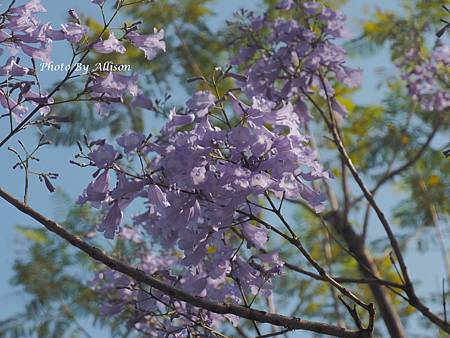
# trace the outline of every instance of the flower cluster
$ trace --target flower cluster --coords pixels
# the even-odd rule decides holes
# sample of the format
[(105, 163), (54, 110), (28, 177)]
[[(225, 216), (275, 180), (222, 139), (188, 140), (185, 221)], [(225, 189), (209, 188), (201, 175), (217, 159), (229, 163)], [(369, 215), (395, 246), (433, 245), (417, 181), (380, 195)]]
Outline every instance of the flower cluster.
[[(330, 178), (330, 174), (323, 169), (310, 145), (309, 137), (301, 130), (310, 117), (306, 97), (316, 92), (324, 98), (328, 95), (337, 112), (345, 115), (344, 109), (334, 97), (333, 80), (353, 88), (359, 83), (361, 72), (344, 66), (345, 54), (343, 49), (332, 43), (331, 39), (346, 36), (342, 15), (314, 2), (304, 3), (310, 23), (316, 22), (323, 32), (317, 33), (293, 20), (279, 19), (273, 21), (260, 17), (252, 17), (249, 31), (262, 31), (268, 28), (272, 31), (265, 46), (245, 45), (232, 61), (246, 70), (243, 75), (217, 69), (222, 78), (232, 76), (243, 89), (243, 95), (237, 95), (230, 91), (219, 98), (207, 90), (195, 93), (187, 102), (184, 110), (173, 109), (158, 136), (150, 137), (134, 132), (126, 132), (117, 139), (118, 148), (102, 139), (86, 144), (90, 152), (78, 155), (96, 168), (95, 178), (80, 197), (79, 203), (89, 203), (103, 212), (104, 217), (97, 227), (109, 240), (121, 234), (124, 211), (134, 201), (143, 201), (147, 207), (145, 211), (132, 217), (134, 228), (142, 232), (146, 240), (179, 258), (167, 263), (162, 262), (158, 269), (166, 272), (160, 278), (192, 294), (222, 302), (243, 303), (247, 297), (270, 296), (273, 278), (282, 272), (283, 263), (277, 252), (269, 250), (267, 242), (273, 234), (270, 225), (258, 218), (268, 206), (274, 208), (273, 198), (293, 200), (302, 200), (318, 213), (323, 210), (325, 199), (322, 193), (312, 188), (311, 181)], [(92, 91), (99, 86), (121, 83), (124, 88), (108, 87), (108, 95), (112, 98), (120, 95), (123, 89), (136, 94), (138, 89), (130, 85), (127, 79), (110, 77), (92, 85)], [(101, 47), (121, 52), (113, 36), (111, 41)], [(202, 312), (194, 316), (213, 321), (214, 316)], [(120, 299), (139, 299), (137, 293), (128, 293)], [(297, 4), (283, 1), (279, 7), (287, 9)], [(116, 277), (112, 278), (109, 289), (117, 288)], [(118, 311), (125, 306), (125, 302), (113, 306)], [(115, 187), (110, 183), (113, 174), (116, 178)], [(137, 166), (133, 167), (133, 159), (139, 159)]]
[[(52, 103), (52, 100), (46, 98), (46, 93), (37, 93), (32, 90), (32, 86), (34, 85), (33, 76), (36, 70), (30, 67), (25, 67), (20, 64), (20, 58), (17, 54), (21, 53), (34, 59), (45, 61), (49, 61), (51, 49), (52, 41), (64, 38), (64, 34), (53, 29), (49, 23), (43, 23), (37, 18), (36, 14), (47, 11), (38, 0), (33, 0), (23, 5), (15, 7), (10, 7), (1, 15), (0, 38), (0, 52), (4, 52), (5, 47), (11, 55), (0, 69), (0, 74), (8, 79), (0, 84), (0, 104), (17, 122), (21, 121), (28, 110), (27, 103), (32, 106), (43, 105), (47, 103)], [(48, 113), (49, 108), (40, 110), (43, 115)], [(15, 94), (18, 99), (14, 99)]]
[[(302, 122), (306, 122), (312, 117), (307, 107), (307, 96), (316, 92), (325, 99), (329, 98), (334, 112), (346, 117), (346, 110), (335, 97), (335, 92), (330, 80), (334, 80), (350, 88), (356, 87), (361, 83), (362, 71), (345, 66), (345, 50), (332, 42), (338, 38), (348, 37), (349, 33), (344, 26), (345, 18), (342, 14), (313, 1), (298, 4), (293, 1), (280, 1), (279, 8), (293, 10), (295, 6), (302, 6), (299, 10), (308, 13), (305, 19), (306, 25), (300, 25), (298, 21), (291, 19), (281, 18), (271, 21), (265, 17), (250, 15), (245, 26), (239, 29), (246, 32), (247, 36), (240, 48), (239, 54), (232, 60), (233, 64), (247, 67), (246, 74), (247, 78), (244, 84), (244, 91), (248, 97), (258, 97), (275, 103), (284, 102), (291, 102), (295, 113)], [(257, 40), (260, 35), (267, 37), (264, 41)], [(318, 32), (317, 27), (322, 28)]]
[[(100, 305), (100, 315), (106, 317), (120, 315), (126, 309), (131, 309), (133, 313), (132, 317), (123, 316), (124, 320), (130, 320), (130, 326), (149, 337), (185, 337), (194, 334), (204, 337), (216, 337), (207, 328), (216, 327), (224, 321), (222, 317), (179, 301), (155, 289), (148, 288), (135, 282), (127, 276), (111, 270), (106, 270), (98, 273), (96, 277), (90, 282), (90, 286), (101, 297), (109, 301)], [(169, 267), (176, 263), (175, 259), (160, 255), (153, 254), (146, 250), (139, 256), (139, 268), (147, 274), (156, 276), (165, 283), (175, 286), (182, 282), (193, 277), (189, 275), (181, 281), (173, 276), (170, 271), (161, 267)], [(185, 287), (194, 293), (201, 288), (202, 283), (201, 279), (194, 279)], [(131, 229), (125, 227), (120, 235), (130, 240), (129, 233), (137, 234)], [(232, 315), (225, 315), (231, 320), (237, 323), (237, 318)]]
[[(241, 31), (245, 32), (239, 52), (231, 62), (242, 70), (242, 74), (216, 69), (217, 78), (233, 77), (242, 91), (230, 90), (220, 97), (207, 90), (196, 92), (181, 110), (173, 109), (158, 136), (148, 136), (135, 132), (126, 132), (117, 139), (115, 145), (103, 139), (87, 142), (77, 158), (87, 160), (83, 165), (95, 167), (94, 178), (78, 199), (80, 204), (88, 203), (99, 210), (102, 217), (95, 228), (109, 240), (118, 236), (139, 246), (140, 256), (132, 259), (143, 271), (190, 293), (213, 301), (246, 304), (247, 300), (270, 295), (274, 278), (282, 273), (284, 262), (268, 245), (269, 238), (282, 232), (263, 220), (267, 211), (280, 212), (274, 204), (286, 200), (301, 200), (318, 213), (323, 210), (325, 199), (322, 193), (313, 187), (312, 182), (331, 177), (318, 161), (305, 131), (306, 124), (312, 117), (308, 109), (308, 98), (316, 94), (327, 100), (336, 113), (345, 116), (346, 112), (335, 97), (334, 85), (336, 81), (348, 87), (358, 86), (362, 72), (345, 66), (345, 51), (332, 41), (347, 36), (343, 15), (313, 1), (300, 4), (294, 1), (279, 1), (279, 10), (293, 10), (299, 5), (304, 13), (304, 26), (291, 19), (250, 15), (248, 23), (239, 23)], [(4, 14), (1, 28), (2, 44), (7, 47), (12, 55), (0, 71), (8, 80), (2, 88), (0, 102), (19, 123), (27, 112), (26, 102), (37, 105), (43, 115), (48, 114), (52, 99), (50, 94), (32, 92), (31, 87), (38, 85), (34, 60), (50, 61), (51, 43), (57, 40), (66, 40), (83, 60), (90, 50), (103, 54), (126, 52), (125, 41), (144, 52), (146, 59), (151, 60), (161, 51), (165, 51), (164, 30), (155, 30), (153, 34), (143, 35), (137, 32), (139, 23), (124, 24), (119, 34), (111, 31), (89, 42), (88, 30), (74, 10), (69, 11), (70, 21), (55, 30), (49, 23), (41, 24), (34, 14), (46, 11), (38, 0), (33, 0), (22, 6), (8, 8)], [(93, 281), (92, 287), (115, 299), (102, 305), (101, 311), (104, 316), (119, 313), (131, 305), (138, 311), (135, 327), (151, 336), (184, 336), (193, 323), (214, 327), (219, 321), (219, 317), (136, 284), (129, 278), (112, 271), (103, 271)], [(132, 97), (131, 106), (152, 109), (154, 104), (140, 90), (138, 75), (130, 74), (96, 72), (87, 74), (83, 91), (76, 97), (95, 102), (99, 114), (106, 116), (128, 95)], [(132, 216), (132, 229), (122, 227), (125, 211), (133, 203), (145, 206), (145, 210)], [(176, 320), (153, 320), (152, 315), (174, 311), (183, 315)], [(33, 68), (24, 67), (16, 56), (19, 52), (32, 57)], [(166, 254), (164, 258), (150, 253), (149, 247), (160, 247)], [(106, 1), (90, 1), (102, 8)], [(237, 326), (238, 322), (234, 316), (226, 316)], [(70, 79), (72, 68), (64, 80)], [(28, 75), (32, 80), (21, 80)]]
[[(85, 87), (85, 94), (90, 96), (93, 101), (96, 101), (96, 105), (98, 113), (103, 116), (108, 116), (115, 107), (114, 103), (122, 103), (127, 95), (132, 96), (131, 106), (152, 109), (154, 108), (152, 101), (143, 95), (142, 91), (138, 87), (138, 81), (139, 79), (137, 75), (125, 75), (112, 72), (105, 74), (90, 74)], [(121, 42), (127, 40), (135, 47), (143, 51), (147, 59), (151, 60), (157, 55), (159, 51), (165, 51), (164, 30), (155, 30), (154, 34), (142, 35), (136, 32), (137, 24), (130, 26), (125, 26), (122, 29), (123, 35), (119, 40), (112, 31), (107, 39), (96, 42), (92, 47), (97, 53), (108, 54), (116, 52), (122, 54), (126, 53), (126, 49)]]
[[(54, 104), (53, 93), (41, 91), (36, 64), (36, 59), (51, 64), (52, 42), (64, 40), (72, 45), (72, 49), (80, 56), (81, 63), (91, 49), (99, 53), (125, 53), (125, 48), (113, 32), (109, 32), (109, 39), (103, 40), (101, 36), (92, 42), (88, 41), (88, 28), (81, 23), (79, 16), (74, 10), (68, 10), (70, 22), (62, 24), (59, 29), (53, 28), (50, 23), (40, 21), (37, 15), (47, 11), (38, 0), (32, 0), (20, 6), (14, 6), (14, 2), (1, 14), (0, 37), (0, 53), (6, 48), (10, 56), (4, 65), (0, 67), (0, 74), (8, 79), (0, 84), (0, 104), (8, 113), (1, 116), (9, 116), (18, 123), (22, 122), (30, 108), (44, 116), (50, 112), (50, 106)], [(123, 102), (125, 93), (128, 93), (136, 99), (132, 106), (151, 108), (151, 102), (143, 98), (141, 92), (137, 88), (137, 77), (107, 73), (93, 73), (88, 75), (84, 91), (76, 97), (97, 102), (98, 110), (101, 115), (108, 114), (113, 108), (112, 103)], [(165, 44), (163, 40), (164, 31), (160, 30), (148, 35), (142, 35), (138, 33), (138, 23), (122, 28), (123, 35), (120, 40), (128, 40), (135, 47), (144, 51), (146, 58), (150, 60), (156, 56), (158, 52), (165, 50)], [(20, 65), (22, 55), (31, 58), (30, 66)], [(105, 1), (92, 1), (102, 7)], [(72, 63), (68, 75), (72, 74), (75, 68)], [(69, 75), (63, 81), (68, 81)]]
[(402, 71), (402, 79), (406, 82), (409, 93), (412, 99), (418, 102), (425, 111), (444, 111), (450, 107), (450, 94), (448, 90), (445, 86), (450, 80), (448, 70), (450, 66), (450, 48), (438, 42), (436, 48), (430, 53), (429, 57), (424, 59), (416, 49), (410, 49), (397, 65)]

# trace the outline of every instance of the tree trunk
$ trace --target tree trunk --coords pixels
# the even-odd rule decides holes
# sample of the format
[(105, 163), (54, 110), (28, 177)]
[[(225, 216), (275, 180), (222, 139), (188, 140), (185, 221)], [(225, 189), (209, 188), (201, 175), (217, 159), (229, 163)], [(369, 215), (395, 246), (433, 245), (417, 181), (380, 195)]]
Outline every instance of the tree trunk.
[[(361, 271), (365, 277), (371, 278), (376, 277), (381, 278), (381, 275), (369, 252), (365, 249), (362, 238), (355, 232), (351, 224), (342, 220), (338, 211), (332, 211), (325, 218), (344, 239), (351, 253), (356, 257)], [(407, 338), (404, 327), (396, 310), (392, 303), (386, 287), (378, 284), (369, 284), (369, 286), (380, 314), (384, 321), (387, 329), (391, 338)]]

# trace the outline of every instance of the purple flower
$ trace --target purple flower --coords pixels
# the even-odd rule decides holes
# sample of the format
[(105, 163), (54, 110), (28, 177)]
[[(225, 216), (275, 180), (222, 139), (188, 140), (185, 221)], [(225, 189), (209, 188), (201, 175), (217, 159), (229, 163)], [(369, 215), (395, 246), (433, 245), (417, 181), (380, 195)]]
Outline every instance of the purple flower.
[(44, 182), (46, 186), (49, 191), (49, 192), (53, 193), (55, 190), (55, 188), (48, 177), (46, 176), (42, 176)]
[(345, 23), (346, 17), (341, 13), (337, 11), (334, 11), (326, 6), (318, 17), (323, 21), (327, 22), (327, 27), (325, 30), (326, 33), (331, 35), (337, 38), (350, 38), (353, 36), (347, 28), (346, 29)]
[(258, 190), (265, 190), (270, 186), (271, 182), (270, 176), (268, 174), (264, 173), (259, 173), (255, 174), (251, 177), (250, 182), (251, 186)]
[(115, 102), (121, 102), (121, 99), (107, 97), (106, 99), (105, 97), (105, 101), (107, 100), (107, 102), (97, 102), (94, 105), (97, 112), (101, 117), (105, 117), (109, 116), (112, 111), (114, 111), (114, 107), (116, 107), (112, 104), (110, 103)]
[(362, 80), (362, 70), (360, 69), (354, 69), (344, 66), (342, 66), (342, 68), (336, 72), (336, 76), (338, 81), (346, 85), (347, 87), (352, 88), (358, 87), (361, 84)]
[(96, 105), (99, 115), (107, 116), (114, 107), (114, 103), (118, 103), (122, 102), (125, 94), (129, 94), (135, 97), (138, 93), (138, 89), (137, 76), (135, 75), (130, 76), (118, 74), (118, 73), (111, 72), (105, 77), (99, 76), (95, 78), (92, 85), (88, 88), (91, 92), (93, 99), (98, 101)]
[(182, 282), (182, 289), (194, 295), (197, 295), (206, 296), (201, 294), (204, 293), (207, 284), (207, 281), (208, 277), (199, 275), (198, 274), (194, 275), (190, 273), (188, 273), (185, 277), (185, 278)]
[(120, 200), (119, 206), (123, 209), (127, 207), (138, 193), (141, 192), (145, 185), (143, 180), (135, 180), (137, 179), (128, 180), (125, 174), (118, 174), (118, 179), (116, 187), (111, 193), (111, 197), (116, 200)]
[(99, 168), (101, 169), (110, 167), (113, 164), (117, 157), (118, 153), (114, 148), (113, 146), (108, 144), (103, 144), (105, 145), (101, 145), (97, 146), (95, 150), (88, 154), (88, 158)]
[(138, 93), (138, 94), (133, 100), (131, 103), (131, 107), (134, 108), (138, 107), (140, 108), (144, 108), (150, 110), (155, 110), (155, 107), (152, 100), (145, 95), (141, 93)]
[(114, 72), (110, 72), (106, 77), (99, 77), (95, 78), (93, 85), (89, 88), (94, 94), (94, 96), (100, 96), (108, 98), (117, 98), (121, 99), (125, 93), (129, 93), (133, 96), (137, 96), (138, 92), (137, 76), (135, 75), (130, 76), (119, 74)]
[(3, 93), (1, 91), (0, 94), (0, 105), (8, 111), (11, 112), (14, 118), (18, 123), (22, 121), (28, 109), (11, 98), (9, 97), (5, 97)]
[(294, 0), (280, 0), (277, 5), (277, 9), (288, 10), (292, 8), (295, 4)]
[(247, 292), (254, 294), (254, 295), (262, 291), (261, 288), (264, 282), (260, 275), (259, 271), (253, 267), (248, 263), (239, 257), (236, 261), (236, 266), (234, 270), (233, 268), (233, 273), (234, 277), (241, 281), (245, 281), (247, 282), (241, 286)]
[(315, 213), (319, 213), (323, 211), (325, 207), (324, 203), (326, 200), (326, 198), (324, 194), (319, 192), (304, 184), (300, 183), (300, 194), (303, 199), (317, 212)]
[(144, 51), (145, 57), (149, 60), (155, 58), (159, 50), (165, 52), (166, 48), (165, 42), (163, 41), (164, 35), (164, 30), (162, 29), (158, 31), (155, 28), (154, 34), (146, 35), (141, 35), (134, 31), (130, 32), (126, 36), (126, 38), (129, 39), (134, 46)]
[(22, 76), (26, 75), (30, 73), (30, 69), (21, 66), (17, 63), (16, 62), (16, 58), (14, 57), (10, 57), (6, 62), (5, 66), (0, 67), (0, 76)]
[(18, 14), (23, 15), (26, 13), (30, 13), (47, 12), (46, 8), (41, 5), (40, 0), (30, 0), (25, 4), (21, 6), (15, 7), (10, 10), (10, 13)]
[(232, 58), (230, 62), (235, 65), (240, 64), (242, 64), (246, 62), (253, 57), (257, 50), (255, 47), (243, 47), (239, 50), (239, 54), (233, 58)]
[(166, 194), (156, 185), (153, 184), (149, 186), (148, 191), (148, 198), (150, 205), (150, 211), (153, 213), (157, 212), (161, 212), (164, 209), (170, 206), (170, 204), (167, 199)]
[(244, 223), (242, 226), (243, 234), (248, 243), (252, 244), (254, 246), (258, 249), (264, 249), (265, 245), (268, 240), (268, 229), (258, 226), (253, 225), (249, 223)]
[(107, 53), (117, 52), (123, 55), (126, 51), (125, 46), (121, 45), (119, 41), (115, 36), (113, 32), (111, 32), (108, 39), (101, 41), (98, 42), (93, 45), (93, 47), (97, 52), (102, 53), (109, 54)]
[(186, 103), (186, 104), (190, 111), (194, 113), (198, 117), (202, 117), (208, 114), (209, 109), (215, 105), (215, 96), (211, 92), (207, 91), (199, 91), (194, 94)]
[(174, 109), (170, 111), (169, 117), (167, 122), (163, 128), (161, 133), (166, 134), (173, 131), (175, 129), (180, 126), (184, 126), (188, 125), (194, 121), (196, 117), (192, 114), (183, 115), (179, 114), (176, 114), (176, 112)]
[(78, 43), (88, 31), (87, 27), (79, 24), (77, 23), (71, 23), (61, 24), (62, 30), (66, 39), (70, 42), (73, 43)]
[(196, 167), (192, 169), (191, 174), (192, 181), (194, 185), (199, 185), (202, 183), (206, 182), (207, 178), (206, 173), (206, 168), (204, 167)]
[(348, 113), (347, 109), (335, 98), (331, 98), (331, 106), (334, 111), (342, 117), (347, 117)]
[(73, 9), (70, 9), (69, 8), (68, 13), (76, 23), (80, 24), (80, 18), (77, 12)]
[(27, 55), (36, 59), (41, 60), (45, 62), (50, 62), (51, 44), (49, 43), (45, 44), (41, 44), (40, 48), (30, 46), (22, 43), (18, 43), (18, 44), (22, 49), (23, 52)]
[(437, 46), (432, 53), (431, 56), (434, 62), (439, 63), (441, 63), (448, 66), (450, 65), (450, 47), (447, 45), (440, 44), (442, 45), (437, 45)]
[(265, 275), (277, 275), (281, 274), (282, 270), (283, 265), (284, 267), (284, 262), (280, 260), (278, 254), (276, 253), (264, 253), (262, 254), (258, 254), (254, 256), (253, 255), (253, 260), (257, 260), (261, 262), (262, 263), (261, 265), (257, 263), (254, 265)]
[(104, 317), (108, 317), (116, 315), (121, 312), (126, 308), (126, 302), (120, 302), (116, 304), (112, 304), (104, 303), (106, 304), (101, 304), (99, 308), (100, 316)]
[(202, 242), (198, 244), (196, 248), (191, 252), (188, 252), (185, 256), (181, 262), (183, 265), (188, 266), (198, 266), (202, 261), (207, 254), (208, 251), (207, 246), (207, 242), (206, 241), (202, 241)]
[(157, 301), (153, 298), (149, 297), (149, 295), (143, 291), (139, 290), (138, 292), (137, 299), (137, 308), (142, 311), (148, 312), (157, 310), (158, 309), (157, 305)]
[(54, 30), (50, 24), (48, 24), (47, 28), (45, 31), (46, 37), (51, 40), (55, 41), (56, 40), (64, 40), (65, 38), (64, 32), (61, 30)]
[(302, 5), (304, 6), (306, 10), (309, 15), (313, 15), (317, 14), (320, 10), (321, 6), (321, 4), (317, 2), (309, 1), (310, 2), (306, 2)]
[[(54, 102), (54, 99), (48, 97), (48, 93), (45, 92), (37, 93), (31, 90), (25, 89), (21, 93), (26, 100), (35, 104), (45, 105), (50, 104)], [(45, 106), (41, 108), (40, 112), (42, 116), (45, 116), (50, 112), (50, 108)]]
[(127, 240), (129, 240), (133, 242), (138, 243), (142, 242), (142, 241), (141, 237), (137, 231), (131, 228), (125, 227), (121, 229), (120, 236)]
[(87, 202), (101, 202), (106, 199), (109, 188), (109, 175), (108, 170), (106, 170), (98, 176), (94, 181), (90, 183), (78, 200), (78, 204), (83, 204)]
[(237, 148), (240, 151), (244, 149), (250, 144), (251, 138), (251, 132), (249, 128), (241, 127), (236, 127), (231, 130), (228, 135), (228, 141), (232, 146)]
[(116, 201), (109, 210), (107, 214), (103, 220), (102, 223), (97, 226), (97, 230), (104, 233), (105, 238), (110, 239), (114, 239), (115, 234), (118, 233), (119, 226), (121, 222), (123, 215), (122, 211)]
[(300, 120), (303, 124), (305, 124), (312, 119), (312, 116), (307, 106), (304, 101), (300, 100), (295, 104), (294, 111), (298, 116)]
[(144, 140), (145, 140), (145, 136), (144, 135), (140, 133), (127, 131), (127, 132), (123, 133), (118, 139), (117, 137), (117, 143), (124, 148), (125, 153), (130, 153), (134, 151), (141, 146)]
[[(123, 230), (122, 240), (137, 241), (135, 233), (148, 235), (149, 245), (157, 245), (168, 257), (154, 257), (145, 252), (137, 263), (146, 271), (157, 272), (158, 278), (197, 295), (216, 301), (241, 302), (241, 292), (269, 296), (274, 278), (281, 273), (283, 264), (276, 253), (259, 253), (268, 251), (269, 228), (255, 222), (248, 222), (239, 211), (247, 210), (265, 199), (265, 193), (281, 198), (305, 200), (317, 213), (324, 209), (325, 196), (313, 187), (317, 180), (331, 178), (320, 164), (305, 131), (305, 125), (312, 117), (308, 109), (306, 96), (315, 93), (324, 97), (326, 92), (331, 97), (333, 109), (344, 116), (344, 108), (337, 105), (334, 83), (339, 81), (350, 87), (356, 86), (361, 79), (361, 71), (345, 67), (345, 50), (334, 43), (334, 38), (344, 36), (343, 16), (311, 0), (303, 5), (309, 15), (308, 23), (317, 28), (313, 31), (294, 20), (280, 18), (274, 20), (269, 16), (251, 16), (244, 32), (266, 29), (270, 33), (263, 50), (245, 42), (236, 60), (243, 73), (230, 75), (244, 90), (238, 97), (228, 92), (222, 100), (231, 102), (232, 109), (225, 108), (232, 124), (225, 126), (216, 122), (210, 112), (216, 104), (216, 98), (210, 91), (198, 91), (186, 103), (186, 110), (173, 108), (160, 133), (145, 145), (146, 156), (145, 173), (134, 178), (126, 175), (113, 163), (119, 156), (112, 146), (101, 143), (92, 144), (93, 150), (89, 157), (96, 167), (117, 171), (117, 185), (111, 192), (108, 185), (98, 183), (100, 202), (90, 201), (103, 209), (106, 215), (100, 227), (107, 238), (112, 238), (119, 228), (123, 212), (130, 203), (142, 204), (142, 198), (147, 209), (132, 218), (134, 230)], [(89, 89), (93, 97), (106, 111), (116, 102), (122, 102), (127, 92), (133, 95), (132, 106), (153, 109), (153, 103), (137, 87), (137, 79), (110, 74), (106, 77), (92, 77)], [(165, 48), (162, 31), (144, 37), (130, 29), (125, 37), (135, 46), (143, 50), (149, 59)], [(134, 169), (135, 151), (143, 146), (144, 135), (126, 131), (117, 140), (130, 162), (129, 170)], [(120, 300), (139, 308), (154, 309), (155, 303), (146, 303), (145, 295), (132, 290), (117, 291)], [(184, 313), (213, 322), (216, 318), (209, 313), (187, 307), (181, 302), (175, 306), (183, 307)], [(233, 235), (231, 227), (238, 228), (248, 246), (242, 253), (237, 244), (227, 239)], [(182, 337), (186, 326), (181, 317), (167, 326)], [(151, 336), (159, 337), (148, 323), (141, 321), (136, 324)], [(105, 46), (107, 40), (96, 46), (101, 50), (112, 51), (118, 42), (111, 41), (112, 48)], [(278, 2), (280, 8), (290, 9), (296, 2), (287, 0)], [(435, 105), (445, 105), (447, 98), (441, 95)], [(415, 89), (420, 90), (424, 84), (415, 83)], [(110, 283), (109, 293), (118, 283)], [(164, 295), (166, 301), (171, 304), (171, 297)], [(94, 195), (89, 186), (89, 197)], [(165, 307), (159, 304), (158, 311)]]
[(14, 7), (9, 10), (8, 17), (9, 22), (7, 27), (13, 31), (20, 31), (24, 32), (28, 30), (31, 30), (38, 25), (39, 21), (34, 15), (35, 13), (46, 12), (47, 10), (41, 5), (39, 0), (32, 0), (21, 6)]
[[(434, 50), (430, 53), (429, 58), (425, 60), (417, 55), (417, 52), (413, 49), (406, 53), (405, 58), (397, 66), (402, 69), (404, 74), (402, 77), (407, 85), (408, 91), (412, 99), (420, 103), (423, 110), (430, 111), (443, 111), (450, 106), (450, 95), (447, 89), (443, 87), (439, 77), (434, 74), (440, 71), (443, 75), (445, 72), (440, 70), (450, 66), (450, 48), (441, 44), (437, 44)], [(443, 83), (448, 79), (445, 75)]]

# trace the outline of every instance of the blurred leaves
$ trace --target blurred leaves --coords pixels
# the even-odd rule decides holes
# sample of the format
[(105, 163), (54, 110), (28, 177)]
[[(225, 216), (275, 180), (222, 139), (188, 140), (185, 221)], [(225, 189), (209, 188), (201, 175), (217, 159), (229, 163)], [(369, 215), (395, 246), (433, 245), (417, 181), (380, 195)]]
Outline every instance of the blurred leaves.
[[(19, 233), (24, 236), (26, 249), (22, 258), (17, 259), (13, 267), (15, 275), (11, 283), (22, 288), (28, 299), (27, 304), (22, 312), (0, 322), (0, 337), (15, 338), (36, 337), (40, 338), (83, 337), (93, 337), (85, 328), (95, 326), (111, 332), (112, 337), (132, 337), (127, 321), (127, 313), (113, 318), (100, 317), (98, 305), (102, 302), (99, 295), (88, 286), (95, 273), (105, 268), (91, 259), (87, 255), (76, 250), (68, 243), (44, 229), (24, 226), (17, 226)], [(70, 206), (66, 218), (61, 224), (69, 231), (88, 240), (98, 248), (105, 246), (104, 241), (96, 241), (92, 237), (91, 233), (98, 220), (95, 212), (88, 206)], [(125, 252), (132, 257), (136, 256), (136, 249), (119, 239), (111, 249), (114, 255), (125, 260)], [(67, 204), (68, 198), (63, 192), (58, 191), (55, 200)]]
[(35, 242), (44, 245), (47, 243), (47, 239), (46, 232), (44, 229), (37, 229), (29, 228), (21, 226), (16, 226), (16, 230), (21, 234), (28, 240), (31, 242)]
[[(86, 286), (86, 278), (96, 266), (88, 257), (77, 252), (68, 244), (44, 229), (39, 229), (22, 226), (17, 226), (18, 231), (25, 237), (28, 247), (25, 257), (17, 260), (14, 266), (15, 276), (11, 282), (15, 285), (20, 285), (29, 298), (27, 305), (22, 312), (0, 323), (0, 336), (10, 338), (37, 337), (41, 338), (58, 337), (89, 337), (79, 320), (89, 315), (98, 316), (97, 304), (98, 300), (96, 294)], [(72, 207), (64, 224), (67, 229), (81, 235), (90, 227), (95, 217), (88, 207)]]

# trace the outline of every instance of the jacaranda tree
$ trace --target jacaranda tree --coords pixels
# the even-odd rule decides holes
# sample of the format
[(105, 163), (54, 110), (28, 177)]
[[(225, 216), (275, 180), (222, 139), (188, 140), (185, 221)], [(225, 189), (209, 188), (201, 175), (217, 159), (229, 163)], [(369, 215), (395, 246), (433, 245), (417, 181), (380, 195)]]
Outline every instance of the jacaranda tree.
[[(12, 337), (91, 336), (77, 318), (86, 316), (110, 327), (113, 336), (174, 337), (249, 337), (296, 336), (300, 329), (318, 336), (412, 338), (406, 322), (423, 322), (433, 336), (450, 334), (446, 301), (448, 286), (434, 292), (434, 304), (417, 291), (416, 277), (410, 274), (405, 256), (410, 238), (399, 234), (400, 228), (426, 232), (432, 228), (449, 273), (445, 234), (440, 221), (449, 216), (448, 163), (440, 147), (448, 129), (450, 100), (449, 83), (450, 49), (445, 43), (446, 15), (439, 1), (406, 1), (402, 13), (378, 11), (355, 36), (346, 28), (345, 17), (336, 9), (342, 1), (327, 2), (296, 0), (267, 1), (261, 12), (241, 10), (217, 36), (206, 26), (207, 1), (90, 0), (98, 16), (86, 17), (68, 8), (68, 22), (57, 28), (39, 18), (46, 9), (38, 0), (3, 5), (0, 28), (2, 51), (7, 56), (0, 72), (1, 123), (9, 129), (0, 142), (0, 150), (16, 154), (15, 169), (21, 169), (25, 177), (24, 195), (20, 200), (0, 187), (0, 198), (39, 223), (44, 229), (18, 228), (31, 241), (29, 262), (17, 261), (15, 281), (34, 297), (25, 313), (0, 323), (0, 334)], [(40, 179), (43, 188), (54, 194), (58, 175), (50, 166), (44, 173), (32, 170), (41, 150), (52, 142), (77, 145), (78, 153), (66, 161), (93, 179), (79, 194), (77, 202), (67, 210), (66, 222), (58, 223), (44, 216), (28, 204), (29, 180)], [(375, 52), (377, 47), (388, 46), (396, 72), (385, 78), (386, 98), (378, 105), (357, 106), (348, 98), (361, 84), (363, 70), (349, 67), (345, 45), (352, 55)], [(72, 52), (63, 77), (50, 88), (43, 88), (39, 76), (46, 67), (55, 67), (50, 53), (57, 44), (67, 44)], [(378, 190), (395, 180), (405, 195), (390, 219), (377, 201)], [(169, 76), (175, 74), (191, 95), (184, 105), (171, 105)], [(158, 133), (152, 133), (144, 127), (143, 110), (164, 121)], [(383, 230), (383, 239), (375, 243), (368, 234), (371, 216)], [(28, 146), (19, 139), (23, 131), (31, 128), (37, 129), (36, 145)], [(111, 138), (96, 138), (94, 130), (110, 126)], [(76, 274), (81, 268), (90, 270), (88, 278)], [(67, 200), (62, 191), (57, 191), (60, 200)], [(138, 72), (126, 70), (131, 63)], [(10, 146), (16, 139), (20, 147)]]

